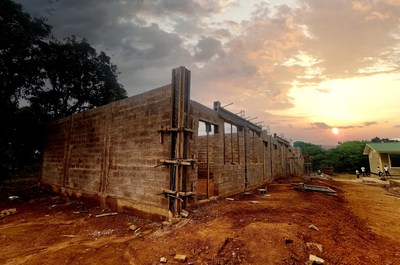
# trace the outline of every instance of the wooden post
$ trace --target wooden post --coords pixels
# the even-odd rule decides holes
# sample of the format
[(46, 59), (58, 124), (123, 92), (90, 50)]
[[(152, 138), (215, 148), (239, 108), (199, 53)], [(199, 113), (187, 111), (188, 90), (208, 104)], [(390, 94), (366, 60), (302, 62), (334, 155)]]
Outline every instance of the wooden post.
[(206, 191), (206, 197), (208, 200), (209, 196), (209, 183), (210, 177), (209, 160), (209, 128), (210, 130), (209, 126), (212, 126), (208, 123), (206, 123), (206, 133), (207, 131), (206, 140), (206, 156), (207, 170), (207, 174)]
[[(172, 70), (172, 98), (173, 100), (172, 127), (177, 128), (177, 132), (173, 134), (171, 144), (171, 154), (172, 158), (182, 161), (183, 159), (187, 159), (187, 133), (186, 129), (188, 122), (188, 117), (190, 98), (190, 71), (182, 67), (180, 67)], [(174, 191), (186, 191), (187, 180), (186, 171), (182, 163), (178, 163), (173, 169), (171, 173), (171, 183), (170, 188)], [(183, 201), (170, 197), (170, 210), (178, 214), (182, 208), (182, 202)], [(183, 204), (186, 204), (186, 197)]]

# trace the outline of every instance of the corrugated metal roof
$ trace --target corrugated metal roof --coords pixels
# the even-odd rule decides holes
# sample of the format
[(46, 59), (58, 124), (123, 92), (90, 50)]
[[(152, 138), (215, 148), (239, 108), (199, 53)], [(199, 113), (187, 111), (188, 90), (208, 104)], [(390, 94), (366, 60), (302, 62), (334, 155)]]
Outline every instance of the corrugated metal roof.
[(392, 142), (388, 143), (367, 143), (364, 149), (363, 154), (369, 154), (369, 153), (371, 149), (377, 151), (375, 152), (384, 153), (400, 153), (400, 142)]

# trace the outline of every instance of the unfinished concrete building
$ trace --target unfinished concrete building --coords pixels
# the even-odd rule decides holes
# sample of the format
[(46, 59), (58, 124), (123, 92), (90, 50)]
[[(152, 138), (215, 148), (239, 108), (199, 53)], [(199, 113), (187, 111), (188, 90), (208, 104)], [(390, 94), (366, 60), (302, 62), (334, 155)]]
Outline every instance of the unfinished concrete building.
[(168, 85), (119, 101), (49, 123), (44, 149), (41, 181), (42, 185), (68, 196), (95, 198), (103, 204), (122, 210), (128, 209), (167, 217), (169, 213), (178, 214), (183, 209), (204, 199), (223, 197), (260, 186), (279, 178), (303, 174), (303, 161), (300, 150), (292, 147), (288, 141), (275, 135), (269, 135), (259, 126), (221, 107), (220, 102), (215, 102), (212, 109), (190, 100), (190, 71), (182, 67), (172, 70), (172, 83)]

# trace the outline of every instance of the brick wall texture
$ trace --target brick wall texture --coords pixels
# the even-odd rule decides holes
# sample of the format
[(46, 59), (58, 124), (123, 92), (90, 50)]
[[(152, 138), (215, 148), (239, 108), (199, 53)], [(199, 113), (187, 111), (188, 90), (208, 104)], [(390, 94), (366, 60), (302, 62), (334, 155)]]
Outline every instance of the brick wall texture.
[[(162, 194), (163, 189), (170, 189), (170, 165), (164, 165), (159, 161), (171, 158), (171, 133), (161, 133), (162, 129), (171, 127), (172, 105), (172, 93), (171, 84), (138, 95), (52, 122), (48, 126), (43, 157), (41, 183), (67, 195), (93, 197), (106, 204), (112, 201), (119, 210), (128, 208), (147, 213), (168, 216), (168, 198)], [(207, 180), (209, 184), (209, 196), (225, 196), (262, 185), (276, 178), (302, 174), (303, 167), (301, 153), (281, 138), (253, 131), (242, 124), (233, 124), (235, 131), (226, 130), (231, 124), (219, 116), (216, 111), (190, 100), (189, 124), (194, 131), (188, 142), (189, 158), (194, 158), (196, 162), (193, 167), (187, 167), (186, 191), (195, 191), (198, 196), (191, 199), (189, 203), (195, 203), (198, 198), (205, 198)], [(207, 136), (202, 129), (206, 123), (212, 125), (213, 130)]]

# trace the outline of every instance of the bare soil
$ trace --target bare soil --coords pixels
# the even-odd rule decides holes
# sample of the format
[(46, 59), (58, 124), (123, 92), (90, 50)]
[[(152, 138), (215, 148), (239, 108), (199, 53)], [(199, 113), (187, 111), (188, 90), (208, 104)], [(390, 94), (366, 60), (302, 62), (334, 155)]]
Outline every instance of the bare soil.
[[(222, 199), (189, 209), (189, 216), (174, 224), (168, 224), (159, 220), (141, 218), (124, 213), (100, 217), (95, 216), (111, 211), (83, 202), (71, 200), (38, 189), (36, 181), (6, 181), (0, 185), (0, 211), (15, 208), (18, 212), (0, 219), (0, 264), (103, 264), (160, 264), (160, 258), (166, 258), (168, 264), (305, 264), (311, 253), (325, 260), (325, 264), (400, 264), (400, 197), (377, 184), (348, 176), (339, 176), (332, 180), (313, 180), (293, 179), (276, 182), (268, 185), (268, 195), (261, 195), (255, 190), (233, 196), (232, 200)], [(291, 184), (300, 181), (315, 185), (328, 186), (337, 192), (336, 197), (319, 192), (298, 191), (292, 188)], [(183, 262), (173, 261), (176, 254), (186, 255), (187, 259)], [(127, 228), (133, 224), (141, 228), (134, 233)]]

